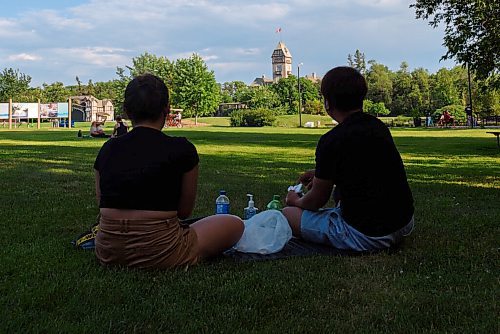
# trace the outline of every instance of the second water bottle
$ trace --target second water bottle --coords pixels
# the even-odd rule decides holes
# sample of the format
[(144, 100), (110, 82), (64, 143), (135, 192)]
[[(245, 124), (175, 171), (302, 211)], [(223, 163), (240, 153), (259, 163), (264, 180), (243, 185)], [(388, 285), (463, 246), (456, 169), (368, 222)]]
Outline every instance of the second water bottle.
[(226, 195), (226, 191), (222, 190), (220, 190), (219, 195), (216, 200), (216, 208), (215, 213), (218, 214), (229, 214), (230, 212), (230, 204), (229, 199)]

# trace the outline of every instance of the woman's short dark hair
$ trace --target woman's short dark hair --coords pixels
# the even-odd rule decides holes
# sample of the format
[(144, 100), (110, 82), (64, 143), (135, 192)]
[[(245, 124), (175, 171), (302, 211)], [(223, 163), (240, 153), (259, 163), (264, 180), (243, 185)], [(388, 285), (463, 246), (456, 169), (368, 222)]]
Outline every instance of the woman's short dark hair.
[(128, 84), (125, 91), (123, 107), (124, 111), (130, 119), (136, 122), (148, 120), (155, 121), (164, 113), (169, 104), (169, 96), (168, 89), (163, 81), (159, 78), (151, 74), (145, 74), (136, 77)]
[(343, 66), (331, 69), (324, 77), (321, 84), (321, 92), (328, 104), (330, 109), (334, 108), (340, 111), (350, 111), (360, 109), (363, 107), (363, 101), (367, 93), (367, 84), (365, 79), (360, 72), (351, 67)]

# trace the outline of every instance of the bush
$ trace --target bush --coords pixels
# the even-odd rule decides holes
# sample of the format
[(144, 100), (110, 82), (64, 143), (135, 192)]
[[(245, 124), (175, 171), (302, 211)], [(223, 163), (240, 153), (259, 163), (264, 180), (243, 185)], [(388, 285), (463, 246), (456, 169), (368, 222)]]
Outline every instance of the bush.
[(388, 115), (390, 114), (390, 110), (386, 108), (384, 103), (383, 102), (379, 102), (375, 103), (370, 100), (364, 100), (363, 109), (364, 112), (372, 115), (377, 117), (380, 116)]
[(275, 117), (272, 111), (268, 109), (261, 108), (259, 109), (254, 109), (240, 110), (234, 111), (231, 115), (230, 122), (231, 126), (238, 127), (253, 127), (272, 126), (276, 118)]
[(379, 117), (380, 120), (385, 124), (390, 127), (407, 127), (412, 126), (414, 125), (412, 117), (405, 116), (401, 115), (396, 116), (398, 117)]
[(304, 103), (303, 109), (303, 113), (305, 114), (320, 115), (325, 114), (323, 104), (320, 100), (309, 100)]

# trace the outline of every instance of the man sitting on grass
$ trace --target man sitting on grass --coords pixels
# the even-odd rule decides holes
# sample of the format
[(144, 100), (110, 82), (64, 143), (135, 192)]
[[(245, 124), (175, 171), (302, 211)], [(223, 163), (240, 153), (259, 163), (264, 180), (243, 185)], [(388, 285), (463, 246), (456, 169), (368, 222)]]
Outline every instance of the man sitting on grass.
[[(341, 249), (357, 251), (372, 251), (391, 247), (397, 244), (412, 231), (414, 224), (413, 215), (414, 211), (412, 194), (408, 184), (402, 160), (387, 127), (377, 118), (362, 112), (364, 99), (367, 92), (367, 85), (363, 76), (355, 69), (348, 67), (337, 67), (327, 73), (322, 82), (321, 91), (324, 98), (326, 111), (339, 124), (320, 138), (316, 150), (316, 170), (304, 173), (299, 180), (310, 189), (303, 197), (290, 190), (286, 199), (287, 206), (283, 210), (295, 236), (313, 242), (325, 244)], [(335, 185), (336, 208), (323, 208), (331, 197)]]

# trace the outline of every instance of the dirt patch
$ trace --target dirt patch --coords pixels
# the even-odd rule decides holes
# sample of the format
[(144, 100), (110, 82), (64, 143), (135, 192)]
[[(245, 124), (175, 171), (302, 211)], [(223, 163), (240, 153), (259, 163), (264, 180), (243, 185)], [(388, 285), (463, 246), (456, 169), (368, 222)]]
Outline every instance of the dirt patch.
[(182, 126), (185, 127), (196, 127), (209, 126), (209, 124), (205, 123), (197, 122), (199, 123), (195, 124), (194, 120), (185, 119), (187, 120), (182, 120)]

